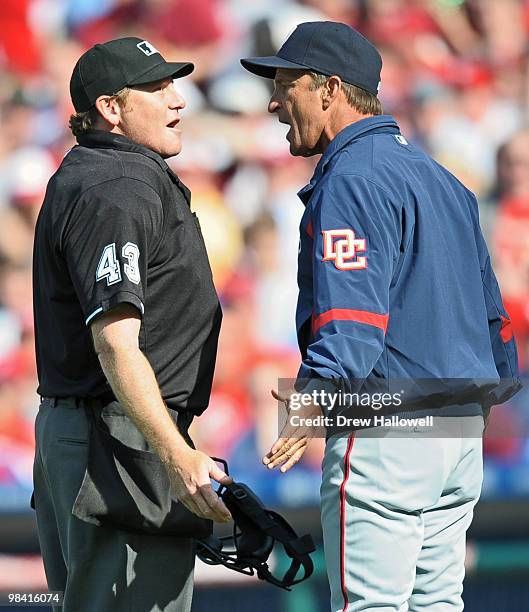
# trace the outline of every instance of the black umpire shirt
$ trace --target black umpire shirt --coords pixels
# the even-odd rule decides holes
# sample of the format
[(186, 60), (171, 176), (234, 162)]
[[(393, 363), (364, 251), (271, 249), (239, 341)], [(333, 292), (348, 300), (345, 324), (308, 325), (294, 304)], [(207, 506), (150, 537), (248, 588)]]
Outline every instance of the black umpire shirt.
[(90, 325), (98, 316), (121, 303), (130, 303), (141, 313), (140, 346), (154, 370), (163, 398), (170, 408), (199, 414), (208, 406), (222, 315), (198, 221), (190, 209), (190, 193), (160, 156), (122, 136), (100, 131), (94, 131), (77, 139), (80, 144), (70, 151), (49, 183), (36, 228), (33, 266), (35, 333), (40, 395), (56, 397), (99, 397), (111, 395), (110, 387), (103, 373), (93, 346)]

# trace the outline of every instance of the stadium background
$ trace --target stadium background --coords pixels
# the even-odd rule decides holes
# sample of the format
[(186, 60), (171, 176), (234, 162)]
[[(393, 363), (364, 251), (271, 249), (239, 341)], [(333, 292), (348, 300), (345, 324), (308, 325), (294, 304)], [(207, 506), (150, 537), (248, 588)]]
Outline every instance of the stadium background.
[[(37, 405), (31, 305), (31, 256), (33, 227), (48, 179), (73, 141), (66, 124), (71, 110), (67, 83), (76, 58), (93, 43), (128, 34), (147, 38), (169, 59), (195, 61), (195, 73), (177, 84), (188, 105), (182, 113), (183, 153), (170, 162), (193, 193), (192, 204), (200, 217), (225, 315), (211, 406), (193, 429), (196, 445), (210, 454), (228, 458), (233, 475), (255, 487), (266, 503), (284, 510), (296, 526), (318, 536), (318, 489), (322, 442), (315, 443), (297, 468), (283, 476), (266, 472), (258, 460), (277, 434), (276, 405), (269, 392), (279, 377), (295, 376), (298, 358), (293, 324), (296, 293), (297, 226), (303, 209), (295, 194), (310, 178), (315, 161), (289, 157), (284, 127), (266, 113), (270, 82), (250, 76), (239, 67), (239, 57), (273, 53), (297, 23), (317, 19), (344, 21), (357, 27), (377, 44), (384, 58), (381, 94), (385, 112), (395, 115), (406, 137), (428, 151), (477, 193), (482, 222), (517, 339), (524, 372), (529, 366), (529, 1), (519, 0), (1, 0), (0, 21), (0, 592), (45, 588), (30, 502), (33, 449), (33, 423)], [(492, 426), (485, 443), (485, 479), (483, 493), (469, 537), (465, 599), (468, 611), (529, 611), (529, 402), (527, 388), (511, 404), (495, 411)], [(312, 611), (329, 609), (321, 548), (315, 578), (288, 594), (225, 570), (211, 573), (198, 567), (194, 610)]]

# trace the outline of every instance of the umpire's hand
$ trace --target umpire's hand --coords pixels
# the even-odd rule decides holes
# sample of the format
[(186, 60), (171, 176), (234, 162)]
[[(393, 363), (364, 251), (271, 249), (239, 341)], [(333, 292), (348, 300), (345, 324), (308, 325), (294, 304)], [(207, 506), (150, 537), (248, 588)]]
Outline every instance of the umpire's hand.
[(230, 522), (231, 514), (211, 486), (210, 478), (221, 484), (230, 484), (234, 481), (223, 472), (213, 460), (203, 452), (189, 448), (178, 451), (178, 455), (170, 465), (166, 465), (172, 488), (178, 500), (182, 503), (192, 512), (201, 517), (219, 522)]

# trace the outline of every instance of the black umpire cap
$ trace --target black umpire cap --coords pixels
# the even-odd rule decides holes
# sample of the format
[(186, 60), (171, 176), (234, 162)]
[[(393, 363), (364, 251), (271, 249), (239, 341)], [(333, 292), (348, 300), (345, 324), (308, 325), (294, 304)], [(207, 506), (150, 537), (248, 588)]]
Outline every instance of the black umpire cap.
[(329, 76), (337, 75), (345, 82), (359, 87), (376, 96), (379, 88), (382, 59), (377, 49), (355, 29), (343, 23), (326, 21), (300, 23), (274, 56), (241, 59), (241, 64), (249, 71), (262, 77), (274, 78), (277, 68), (309, 70)]
[(88, 111), (100, 95), (113, 95), (127, 86), (140, 85), (170, 77), (177, 78), (190, 74), (195, 66), (191, 63), (167, 62), (153, 45), (147, 41), (137, 37), (127, 37), (109, 41), (102, 44), (97, 44), (84, 53), (76, 63), (70, 82), (70, 91), (72, 102), (76, 111), (81, 112)]

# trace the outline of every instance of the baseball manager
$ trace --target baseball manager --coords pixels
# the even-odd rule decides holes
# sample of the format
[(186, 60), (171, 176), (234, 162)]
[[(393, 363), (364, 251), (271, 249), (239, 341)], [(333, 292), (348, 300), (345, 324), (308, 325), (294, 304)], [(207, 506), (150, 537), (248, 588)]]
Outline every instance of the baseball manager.
[[(298, 193), (305, 207), (300, 227), (297, 328), (302, 357), (296, 388), (307, 392), (327, 389), (329, 380), (353, 386), (357, 380), (430, 379), (514, 380), (517, 376), (517, 356), (513, 336), (479, 225), (476, 198), (455, 177), (406, 140), (392, 116), (383, 115), (378, 93), (382, 60), (376, 48), (355, 30), (339, 22), (300, 23), (275, 56), (240, 60), (246, 69), (275, 83), (268, 110), (290, 127), (287, 137), (292, 155), (321, 155), (311, 181)], [(390, 427), (328, 437), (323, 466), (321, 501), (325, 552), (333, 612), (376, 611), (446, 612), (461, 610), (466, 531), (481, 490), (483, 410), (492, 400), (482, 401), (480, 393), (464, 402), (446, 402), (434, 412), (438, 436), (428, 437), (418, 426), (400, 434)], [(270, 468), (290, 469), (305, 451), (310, 432), (302, 427), (294, 431), (286, 429), (263, 460)], [(317, 414), (317, 404), (305, 409), (304, 415)], [(289, 395), (279, 397), (288, 403)]]
[(150, 41), (129, 37), (96, 45), (80, 57), (71, 76), (70, 89), (75, 112), (69, 123), (77, 142), (50, 181), (37, 224), (34, 251), (34, 304), (39, 391), (42, 399), (36, 422), (36, 453), (34, 467), (34, 497), (39, 535), (49, 590), (64, 591), (64, 612), (98, 611), (107, 612), (162, 610), (184, 612), (190, 609), (194, 566), (194, 535), (208, 533), (212, 520), (229, 521), (229, 512), (211, 488), (210, 477), (220, 482), (230, 481), (208, 456), (193, 448), (186, 431), (194, 417), (208, 406), (216, 354), (221, 312), (197, 218), (190, 210), (190, 192), (164, 161), (181, 151), (180, 111), (186, 106), (173, 81), (192, 72), (193, 64), (166, 62)]

